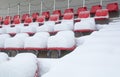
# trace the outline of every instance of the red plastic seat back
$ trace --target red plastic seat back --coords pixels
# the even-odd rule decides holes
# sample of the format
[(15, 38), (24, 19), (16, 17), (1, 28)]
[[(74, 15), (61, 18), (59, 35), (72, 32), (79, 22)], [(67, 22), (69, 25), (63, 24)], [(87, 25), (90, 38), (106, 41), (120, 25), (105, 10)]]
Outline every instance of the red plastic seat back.
[(42, 12), (42, 16), (45, 16), (45, 18), (49, 18), (50, 16), (50, 12), (48, 11), (44, 12)]
[(95, 14), (97, 10), (102, 9), (102, 6), (100, 5), (95, 5), (91, 7), (90, 13)]
[(23, 14), (22, 17), (21, 21), (22, 20), (25, 20), (28, 16), (29, 18), (29, 14)]
[(37, 19), (37, 18), (39, 15), (39, 13), (35, 12), (37, 13), (33, 13), (32, 16), (33, 19)]
[(83, 11), (87, 11), (87, 7), (79, 7), (77, 10), (77, 14), (78, 14)]
[(20, 18), (20, 15), (15, 15), (13, 18), (13, 20), (16, 19)]
[(3, 23), (5, 24), (3, 25), (7, 25), (10, 24), (10, 19), (5, 19)]
[(49, 21), (58, 21), (59, 19), (59, 15), (51, 15), (49, 19)]
[(32, 18), (31, 17), (27, 17), (24, 22), (27, 23), (31, 23), (32, 22)]
[(14, 24), (20, 24), (21, 23), (20, 18), (15, 18), (13, 21)]
[(67, 8), (69, 9), (65, 9), (64, 14), (67, 13), (74, 13), (74, 9), (72, 8)]
[(78, 18), (89, 18), (90, 16), (90, 12), (88, 11), (81, 11), (78, 16)]
[(65, 15), (64, 13), (63, 19), (66, 20), (70, 20), (74, 18), (74, 14), (72, 13), (66, 13)]
[(61, 16), (61, 10), (54, 10), (52, 14), (55, 15)]
[(108, 14), (108, 9), (100, 9), (102, 10), (97, 10), (95, 16), (108, 16), (109, 12)]
[(119, 9), (118, 3), (111, 3), (107, 4), (107, 7), (108, 11), (111, 11), (109, 12), (114, 11), (118, 11)]
[(10, 19), (10, 21), (12, 17), (10, 16), (6, 16), (5, 19)]
[(45, 16), (39, 16), (36, 21), (37, 22), (43, 23), (45, 20)]

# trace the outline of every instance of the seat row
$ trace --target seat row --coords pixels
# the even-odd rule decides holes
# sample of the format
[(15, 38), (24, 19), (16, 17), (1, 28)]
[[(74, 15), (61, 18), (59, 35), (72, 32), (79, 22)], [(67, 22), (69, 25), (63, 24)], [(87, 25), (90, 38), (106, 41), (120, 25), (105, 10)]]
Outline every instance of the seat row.
[(50, 36), (49, 33), (45, 32), (39, 32), (30, 37), (27, 33), (20, 33), (16, 35), (13, 37), (12, 37), (8, 34), (4, 34), (0, 35), (0, 41), (1, 39), (0, 45), (0, 49), (3, 50), (18, 50), (16, 51), (23, 50), (47, 50), (45, 49), (52, 50), (72, 50), (74, 49), (76, 45), (75, 44), (75, 39), (74, 32), (72, 31), (61, 31), (59, 32), (55, 35), (54, 36)]
[(12, 26), (13, 25), (3, 25), (2, 29), (1, 27), (0, 29), (0, 33), (3, 34), (7, 33), (9, 34), (13, 34), (11, 35), (19, 33), (24, 33), (33, 34), (39, 32), (48, 32), (52, 33), (61, 31), (70, 30), (83, 32), (81, 31), (92, 31), (97, 30), (96, 28), (95, 19), (93, 18), (88, 18), (90, 17), (83, 19), (85, 18), (81, 19), (78, 18), (76, 19), (75, 20), (81, 20), (78, 22), (74, 23), (74, 19), (73, 17), (74, 17), (73, 13), (68, 13), (66, 14), (65, 14), (63, 18), (65, 19), (58, 21), (57, 17), (58, 17), (57, 15), (53, 16), (54, 17), (49, 20), (51, 21), (47, 21), (43, 23), (38, 22), (24, 23), (17, 24)]
[[(46, 18), (44, 19), (49, 19), (51, 15), (57, 15), (61, 18), (63, 15), (67, 13), (72, 13), (76, 15), (80, 15), (78, 14), (83, 11), (88, 11), (87, 8), (88, 7), (80, 7), (78, 8), (76, 13), (74, 13), (74, 9), (73, 8), (69, 8), (64, 10), (64, 14), (63, 13), (62, 15), (61, 10), (57, 9), (59, 10), (54, 10), (50, 16), (50, 12), (49, 11), (45, 11), (41, 13), (43, 14), (39, 15), (39, 13), (36, 13), (38, 12), (32, 14), (31, 16), (28, 14), (23, 14), (21, 18), (20, 15), (15, 15), (13, 18), (13, 20), (11, 16), (6, 16), (4, 20), (3, 17), (0, 17), (0, 22), (4, 23), (2, 24), (7, 24), (14, 23), (12, 22), (19, 18), (20, 20), (20, 22), (25, 22), (25, 19), (29, 17), (31, 17), (33, 21), (36, 21), (39, 16), (43, 16)], [(119, 8), (118, 3), (115, 2), (107, 4), (106, 9), (108, 9), (108, 12), (113, 12), (114, 11), (118, 12)], [(95, 14), (97, 10), (98, 10), (102, 9), (102, 5), (93, 5), (90, 10), (90, 14)]]

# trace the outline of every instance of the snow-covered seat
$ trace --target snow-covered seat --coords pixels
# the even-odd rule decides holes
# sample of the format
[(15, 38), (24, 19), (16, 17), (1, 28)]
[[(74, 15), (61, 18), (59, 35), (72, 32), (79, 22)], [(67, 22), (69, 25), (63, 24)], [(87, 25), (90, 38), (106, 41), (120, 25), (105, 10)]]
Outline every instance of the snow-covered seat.
[(7, 62), (2, 63), (0, 66), (0, 77), (38, 77), (38, 71), (39, 71), (38, 67), (38, 63), (37, 58), (34, 54), (30, 53), (22, 53), (17, 55), (9, 61)]
[(54, 32), (56, 32), (66, 30), (73, 30), (74, 19), (73, 21), (74, 17), (74, 14), (72, 13), (66, 13), (65, 15), (64, 13), (63, 20), (62, 19), (60, 24), (56, 24), (54, 27)]
[(93, 18), (88, 18), (84, 19), (80, 19), (82, 20), (80, 22), (76, 22), (74, 27), (74, 31), (79, 32), (90, 32), (96, 30), (95, 19)]
[(49, 35), (50, 37), (49, 33), (45, 32), (39, 32), (34, 35), (34, 36), (26, 38), (24, 46), (25, 49), (30, 50), (45, 50), (47, 47), (47, 42)]
[(11, 36), (8, 34), (1, 34), (0, 37), (0, 49), (4, 49), (5, 40), (10, 38)]
[(12, 38), (6, 39), (5, 41), (4, 48), (7, 49), (11, 49), (16, 50), (25, 48), (24, 47), (24, 40), (28, 37), (30, 36), (26, 33), (20, 33), (16, 35)]
[(0, 52), (0, 64), (9, 60), (9, 58), (7, 54), (5, 53)]
[(37, 32), (53, 32), (54, 31), (54, 27), (55, 23), (54, 21), (45, 21), (47, 22), (43, 22), (45, 23), (37, 28), (36, 29)]
[[(48, 42), (47, 46), (48, 50), (73, 50), (75, 47), (75, 39), (74, 32), (72, 31), (62, 31), (58, 32), (55, 36), (52, 36), (48, 38)], [(59, 55), (60, 57), (60, 54)]]

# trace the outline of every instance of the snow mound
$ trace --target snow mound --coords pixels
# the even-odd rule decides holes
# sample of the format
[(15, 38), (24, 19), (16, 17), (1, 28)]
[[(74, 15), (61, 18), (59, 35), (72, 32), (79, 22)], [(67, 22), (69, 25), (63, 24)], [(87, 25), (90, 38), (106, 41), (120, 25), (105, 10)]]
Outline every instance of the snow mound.
[(37, 69), (37, 59), (35, 55), (31, 53), (23, 53), (19, 54), (13, 58), (9, 61), (5, 62), (0, 65), (0, 77), (34, 77)]
[(56, 24), (54, 27), (54, 31), (58, 31), (69, 30), (73, 30), (73, 26), (74, 24), (73, 20), (62, 20), (60, 24)]
[(55, 22), (53, 21), (48, 21), (44, 23), (44, 25), (39, 26), (41, 27), (36, 28), (37, 32), (41, 32), (44, 31), (49, 32), (53, 32), (54, 31), (53, 27), (54, 29)]
[(9, 34), (4, 34), (0, 35), (0, 48), (4, 48), (4, 46), (5, 40), (11, 37)]
[(39, 32), (34, 35), (34, 36), (26, 38), (24, 48), (47, 48), (47, 42), (49, 35), (50, 37), (49, 33), (45, 32)]
[(76, 22), (74, 28), (74, 30), (82, 30), (87, 29), (92, 30), (96, 30), (95, 19), (93, 18), (88, 18), (86, 19), (81, 19), (81, 21), (80, 22)]
[(57, 47), (55, 48), (59, 47), (63, 48), (61, 47), (65, 48), (69, 48), (74, 46), (75, 44), (75, 39), (73, 31), (62, 31), (58, 32), (55, 36), (52, 36), (48, 38), (48, 46), (47, 44), (48, 48), (54, 48)]
[(9, 58), (7, 54), (5, 53), (0, 52), (0, 64), (6, 61), (8, 61)]
[(24, 40), (28, 37), (30, 36), (26, 33), (20, 33), (16, 35), (12, 38), (6, 39), (5, 42), (4, 47), (7, 48), (23, 48), (24, 46)]

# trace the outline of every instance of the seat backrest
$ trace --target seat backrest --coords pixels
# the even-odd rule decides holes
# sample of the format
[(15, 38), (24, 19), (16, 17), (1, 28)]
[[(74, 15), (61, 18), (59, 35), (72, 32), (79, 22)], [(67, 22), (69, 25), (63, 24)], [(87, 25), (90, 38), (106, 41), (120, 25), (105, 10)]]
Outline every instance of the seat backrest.
[(13, 24), (20, 24), (21, 23), (20, 18), (16, 18), (13, 20)]
[(64, 13), (63, 20), (69, 20), (74, 19), (74, 14), (72, 13), (66, 13), (65, 15)]
[(44, 23), (45, 21), (45, 16), (39, 16), (36, 21), (37, 22)]
[(118, 3), (116, 1), (115, 3), (111, 3), (107, 4), (107, 7), (105, 7), (109, 10), (107, 11), (118, 11), (119, 9)]
[(49, 19), (49, 21), (58, 21), (59, 19), (59, 15), (51, 15)]
[(87, 7), (79, 7), (77, 10), (77, 14), (78, 14), (82, 11), (87, 11)]
[(15, 15), (13, 18), (13, 20), (21, 17), (19, 16), (21, 15)]
[(6, 16), (5, 19), (10, 19), (10, 21), (12, 17), (10, 16)]
[(67, 13), (74, 13), (74, 9), (73, 8), (69, 8), (64, 10), (64, 14)]
[(25, 20), (28, 16), (29, 18), (29, 14), (23, 14), (22, 17), (21, 21), (22, 20)]
[(55, 10), (51, 13), (54, 15), (58, 15), (61, 16), (61, 10)]
[(31, 23), (32, 21), (32, 17), (27, 17), (24, 22), (25, 23)]
[(94, 5), (93, 7), (92, 5), (90, 12), (91, 14), (95, 14), (97, 10), (102, 9), (102, 6), (100, 5)]
[(39, 13), (35, 12), (37, 13), (33, 13), (32, 16), (33, 19), (37, 19), (37, 18), (39, 15)]
[(50, 16), (50, 12), (48, 11), (44, 12), (42, 12), (42, 16), (45, 16), (45, 18), (49, 18)]
[(90, 11), (81, 11), (80, 13), (79, 11), (78, 18), (89, 18), (90, 16)]
[(3, 25), (7, 25), (10, 24), (10, 19), (5, 19), (3, 23), (5, 24)]
[(101, 10), (97, 10), (95, 14), (95, 16), (108, 16), (109, 15), (108, 10), (109, 9), (99, 9)]

